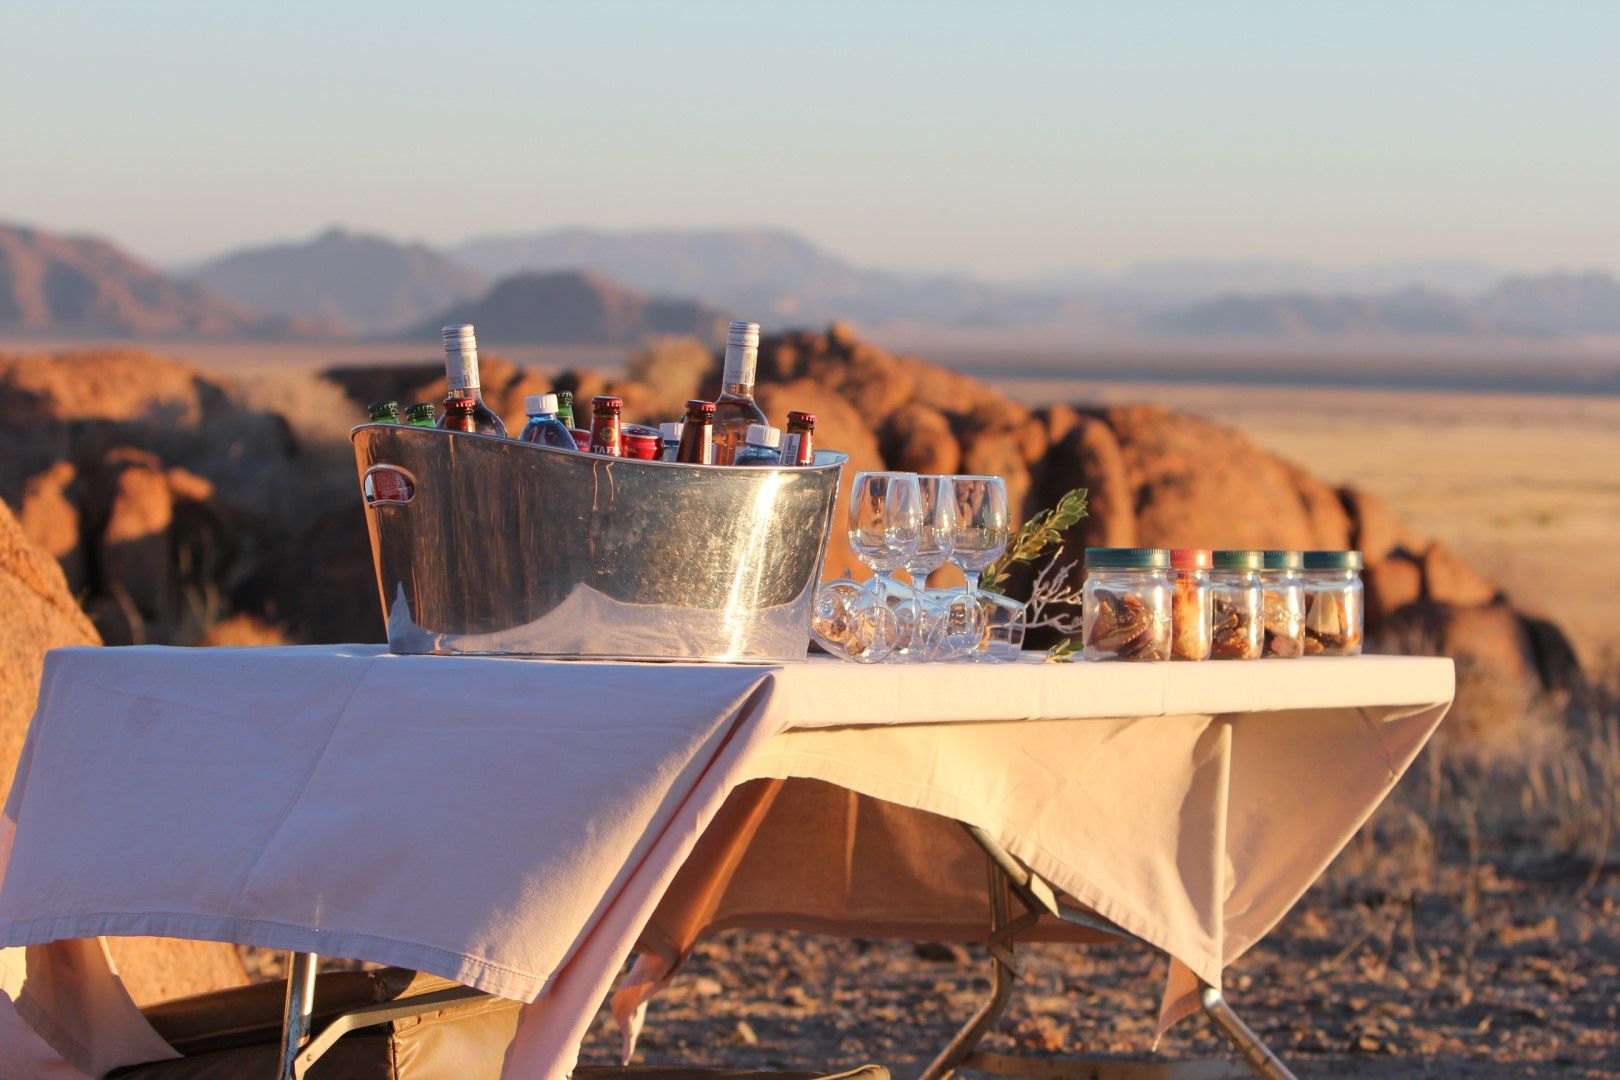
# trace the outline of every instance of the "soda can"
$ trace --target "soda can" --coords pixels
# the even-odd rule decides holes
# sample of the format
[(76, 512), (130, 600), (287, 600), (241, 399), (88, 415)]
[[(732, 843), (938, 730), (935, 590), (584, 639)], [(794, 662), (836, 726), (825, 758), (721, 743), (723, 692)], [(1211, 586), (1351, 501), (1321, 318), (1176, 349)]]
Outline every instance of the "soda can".
[(591, 433), (588, 429), (571, 428), (570, 432), (574, 439), (577, 449), (581, 452), (589, 452), (591, 441)]
[(661, 434), (658, 430), (642, 425), (623, 425), (621, 432), (621, 438), (624, 449), (624, 456), (648, 460), (657, 460), (662, 443)]

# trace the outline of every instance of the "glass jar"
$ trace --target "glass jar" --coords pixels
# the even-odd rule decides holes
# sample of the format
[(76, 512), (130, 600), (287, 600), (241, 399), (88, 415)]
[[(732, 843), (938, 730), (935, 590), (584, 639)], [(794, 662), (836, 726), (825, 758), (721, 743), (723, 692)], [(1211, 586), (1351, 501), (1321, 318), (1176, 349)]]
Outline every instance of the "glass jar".
[(1209, 577), (1212, 565), (1212, 552), (1208, 549), (1172, 549), (1169, 554), (1170, 563), (1172, 624), (1171, 657), (1177, 660), (1204, 660), (1210, 657), (1213, 622)]
[(1086, 659), (1161, 660), (1170, 658), (1172, 618), (1168, 551), (1164, 549), (1134, 548), (1087, 548), (1085, 556), (1086, 579), (1083, 590), (1083, 655)]
[(1301, 578), (1304, 554), (1298, 551), (1268, 550), (1263, 552), (1263, 567), (1261, 571), (1261, 583), (1263, 592), (1264, 656), (1283, 658), (1300, 657), (1304, 651), (1304, 596)]
[(1359, 551), (1310, 551), (1303, 553), (1302, 583), (1304, 592), (1304, 651), (1306, 655), (1359, 655), (1362, 651), (1364, 628), (1363, 586), (1360, 575), (1364, 563)]
[(1213, 552), (1210, 582), (1212, 617), (1211, 658), (1219, 660), (1254, 660), (1261, 658), (1264, 643), (1263, 596), (1260, 575), (1263, 564), (1263, 553), (1255, 550), (1218, 550)]

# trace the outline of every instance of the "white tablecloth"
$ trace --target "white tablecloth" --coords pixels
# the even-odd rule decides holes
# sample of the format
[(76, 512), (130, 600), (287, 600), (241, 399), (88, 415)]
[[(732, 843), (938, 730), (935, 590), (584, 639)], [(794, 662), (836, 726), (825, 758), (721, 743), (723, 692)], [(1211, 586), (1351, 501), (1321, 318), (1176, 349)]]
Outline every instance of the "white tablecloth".
[[(984, 873), (962, 857), (920, 857), (890, 828), (885, 843), (851, 843), (861, 828), (824, 799), (821, 815), (721, 812), (729, 796), (816, 806), (813, 786), (771, 794), (752, 780), (823, 781), (925, 820), (955, 819), (982, 826), (1067, 893), (1170, 954), (1182, 974), (1211, 981), (1283, 915), (1393, 785), (1442, 717), (1454, 688), (1450, 661), (1406, 658), (1307, 659), (1258, 663), (860, 666), (821, 662), (766, 667), (565, 663), (491, 658), (400, 657), (364, 646), (257, 649), (68, 649), (49, 654), (38, 708), (0, 831), (0, 947), (0, 991), (55, 1049), (84, 1071), (109, 1068), (151, 1048), (132, 1006), (122, 1010), (89, 961), (83, 978), (51, 979), (51, 952), (17, 947), (103, 935), (148, 934), (223, 940), (401, 964), (529, 1002), (507, 1063), (510, 1076), (562, 1076), (612, 976), (645, 931), (654, 974), (708, 925), (779, 925), (969, 935)], [(792, 820), (805, 838), (833, 836), (824, 858), (778, 856), (781, 823)], [(717, 815), (738, 841), (701, 836)], [(879, 895), (870, 885), (877, 873), (902, 884)], [(1189, 984), (1172, 985), (1167, 1016)]]

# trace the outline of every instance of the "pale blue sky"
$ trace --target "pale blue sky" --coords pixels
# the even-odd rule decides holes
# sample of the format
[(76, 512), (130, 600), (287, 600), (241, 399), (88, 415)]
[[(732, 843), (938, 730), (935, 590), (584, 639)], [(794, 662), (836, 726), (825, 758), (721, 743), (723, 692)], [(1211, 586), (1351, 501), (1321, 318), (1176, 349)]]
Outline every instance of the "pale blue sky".
[(1509, 267), (1620, 266), (1620, 3), (1242, 3), (652, 2), (416, 4), (412, 2), (149, 3), (0, 0), (0, 219), (110, 236), (153, 260), (180, 260), (251, 242), (302, 237), (333, 222), (437, 242), (555, 226), (785, 225), (861, 263), (1010, 275), (1167, 257), (1283, 257), (1333, 264), (1419, 257), (1474, 257)]

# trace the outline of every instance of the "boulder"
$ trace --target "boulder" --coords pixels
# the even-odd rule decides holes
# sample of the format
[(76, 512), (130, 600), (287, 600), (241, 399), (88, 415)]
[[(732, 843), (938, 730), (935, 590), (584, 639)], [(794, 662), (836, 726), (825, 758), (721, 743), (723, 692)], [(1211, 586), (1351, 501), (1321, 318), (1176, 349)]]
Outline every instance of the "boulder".
[(1339, 488), (1339, 498), (1352, 524), (1350, 543), (1353, 548), (1362, 552), (1366, 562), (1370, 565), (1385, 558), (1399, 548), (1416, 554), (1422, 549), (1422, 545), (1411, 531), (1398, 521), (1393, 512), (1382, 499), (1354, 487)]
[[(7, 506), (0, 502), (0, 610), (7, 614), (0, 622), (0, 801), (7, 796), (36, 700), (44, 655), (50, 648), (99, 644), (96, 632), (68, 593), (64, 576), (52, 557), (30, 542)], [(231, 945), (150, 938), (109, 938), (113, 958), (137, 1004), (245, 984), (247, 975)]]
[(716, 373), (717, 365), (714, 353), (702, 342), (695, 338), (682, 336), (667, 336), (652, 339), (630, 356), (627, 366), (629, 380), (643, 385), (649, 390), (647, 412), (671, 421), (679, 420), (683, 413), (685, 401), (696, 396), (704, 381)]
[(963, 443), (960, 471), (965, 474), (1003, 477), (1005, 484), (1009, 508), (1014, 521), (1014, 528), (1031, 513), (1042, 508), (1031, 505), (1032, 476), (1023, 459), (1017, 434), (1010, 431), (982, 431), (968, 436)]
[(1377, 562), (1368, 562), (1363, 572), (1363, 581), (1365, 593), (1365, 617), (1369, 632), (1375, 633), (1399, 610), (1418, 601), (1422, 595), (1422, 569), (1416, 561), (1402, 553), (1396, 553)]
[(1075, 422), (1051, 454), (1040, 500), (1046, 506), (1051, 506), (1069, 490), (1080, 486), (1088, 489), (1088, 514), (1071, 529), (1065, 545), (1066, 551), (1077, 560), (1087, 546), (1136, 546), (1137, 534), (1131, 487), (1127, 479), (1120, 446), (1111, 428), (1101, 418), (1077, 415)]
[(961, 451), (949, 422), (937, 409), (913, 400), (895, 410), (884, 423), (879, 433), (879, 443), (885, 463), (890, 468), (926, 474), (954, 474), (960, 469)]
[(46, 470), (26, 480), (17, 517), (24, 531), (32, 542), (56, 559), (64, 572), (68, 588), (75, 594), (84, 588), (86, 580), (85, 551), (81, 536), (81, 515), (71, 495), (78, 477), (78, 471), (70, 461), (57, 461)]
[(99, 542), (99, 571), (101, 580), (122, 591), (122, 597), (147, 619), (160, 619), (172, 614), (175, 589), (173, 555), (169, 530), (174, 518), (174, 497), (162, 462), (147, 452), (122, 447), (107, 456), (103, 464), (108, 473), (111, 493)]
[(1046, 426), (1048, 446), (1060, 445), (1073, 428), (1081, 422), (1081, 415), (1074, 407), (1060, 402), (1037, 410), (1032, 414)]
[(1499, 590), (1470, 568), (1444, 544), (1435, 541), (1422, 556), (1425, 597), (1434, 603), (1458, 606), (1477, 606), (1491, 603), (1499, 596)]

